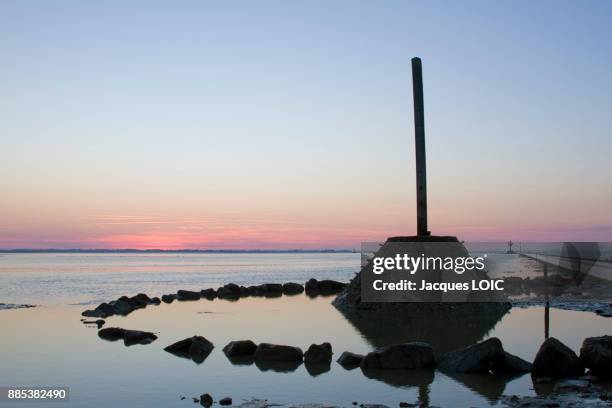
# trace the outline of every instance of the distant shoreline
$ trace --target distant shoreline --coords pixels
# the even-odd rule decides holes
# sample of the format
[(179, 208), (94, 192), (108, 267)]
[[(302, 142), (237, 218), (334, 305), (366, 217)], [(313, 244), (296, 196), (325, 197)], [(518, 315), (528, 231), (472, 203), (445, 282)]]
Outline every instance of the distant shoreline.
[(117, 253), (205, 253), (241, 254), (274, 253), (285, 253), (289, 254), (298, 253), (355, 253), (359, 251), (349, 249), (320, 249), (310, 250), (304, 249), (282, 250), (276, 250), (272, 249), (268, 250), (260, 249), (249, 250), (231, 249), (142, 249), (0, 249), (0, 254), (5, 253), (108, 253), (112, 254)]

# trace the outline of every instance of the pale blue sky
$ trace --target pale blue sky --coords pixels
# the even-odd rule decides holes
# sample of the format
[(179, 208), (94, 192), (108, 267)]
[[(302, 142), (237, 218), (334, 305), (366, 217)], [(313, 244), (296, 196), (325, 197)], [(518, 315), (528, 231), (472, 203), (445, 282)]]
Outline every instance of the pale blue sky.
[[(196, 219), (237, 220), (278, 238), (286, 234), (294, 245), (308, 245), (320, 235), (321, 242), (343, 246), (396, 233), (414, 233), (414, 178), (410, 57), (423, 58), (432, 231), (479, 239), (612, 239), (612, 21), (612, 1), (431, 1), (233, 1), (130, 2), (0, 1), (0, 186), (3, 192), (0, 223), (7, 238), (0, 246), (64, 246), (87, 240), (93, 246), (107, 238), (82, 221), (102, 215), (161, 217), (171, 226), (180, 215)], [(155, 230), (120, 230), (107, 236), (177, 233), (157, 226)], [(275, 229), (275, 223), (297, 226), (289, 231)]]

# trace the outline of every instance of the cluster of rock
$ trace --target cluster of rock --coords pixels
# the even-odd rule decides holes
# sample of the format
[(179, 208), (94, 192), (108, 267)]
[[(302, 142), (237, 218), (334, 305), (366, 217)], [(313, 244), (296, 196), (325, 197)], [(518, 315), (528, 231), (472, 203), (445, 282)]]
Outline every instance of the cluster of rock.
[(232, 283), (224, 285), (217, 289), (210, 288), (199, 291), (180, 290), (175, 294), (167, 294), (162, 296), (161, 300), (166, 303), (171, 303), (175, 300), (182, 301), (194, 301), (202, 299), (213, 300), (216, 298), (228, 300), (236, 300), (247, 297), (279, 297), (284, 295), (289, 296), (296, 295), (306, 292), (307, 296), (332, 295), (341, 292), (348, 284), (330, 280), (325, 280), (319, 281), (315, 279), (311, 279), (304, 285), (293, 282), (283, 283), (266, 283), (258, 285), (246, 286), (242, 286)]
[(102, 303), (92, 310), (87, 310), (82, 312), (82, 316), (89, 317), (106, 318), (110, 316), (117, 315), (125, 316), (138, 309), (144, 308), (148, 305), (159, 305), (162, 301), (157, 297), (150, 298), (147, 294), (140, 293), (132, 297), (122, 296), (116, 300)]
[[(194, 403), (198, 403), (203, 406), (206, 407), (210, 407), (212, 406), (214, 402), (213, 398), (210, 394), (206, 393), (199, 396), (201, 397), (198, 398), (194, 397), (192, 398)], [(218, 403), (220, 404), (218, 405), (225, 406), (232, 405), (232, 398), (228, 397), (224, 397), (224, 398), (219, 399)], [(181, 399), (186, 399), (186, 397), (181, 397)]]
[(181, 301), (196, 301), (202, 299), (212, 300), (217, 299), (236, 300), (246, 297), (274, 297), (298, 295), (304, 292), (310, 297), (332, 295), (341, 292), (348, 284), (330, 280), (321, 280), (311, 279), (303, 285), (293, 282), (283, 283), (268, 283), (244, 287), (231, 282), (217, 289), (210, 288), (199, 291), (181, 290), (174, 294), (165, 294), (160, 297), (150, 298), (147, 294), (141, 293), (131, 297), (123, 296), (113, 301), (102, 303), (95, 308), (82, 312), (82, 316), (99, 318), (103, 319), (115, 315), (127, 315), (133, 311), (151, 305), (158, 305), (162, 302), (169, 304), (176, 300)]
[(149, 344), (158, 338), (154, 333), (136, 330), (131, 330), (115, 327), (111, 327), (109, 328), (105, 328), (98, 331), (98, 336), (103, 339), (111, 341), (123, 340), (125, 345), (129, 346), (137, 344)]

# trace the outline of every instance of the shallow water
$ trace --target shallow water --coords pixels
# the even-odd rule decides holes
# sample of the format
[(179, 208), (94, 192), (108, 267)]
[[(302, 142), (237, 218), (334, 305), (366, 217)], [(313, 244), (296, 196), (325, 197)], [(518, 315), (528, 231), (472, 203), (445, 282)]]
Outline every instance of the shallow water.
[[(158, 259), (139, 260), (134, 270), (104, 272), (101, 259), (89, 271), (86, 260), (75, 261), (86, 274), (74, 274), (75, 270), (62, 271), (66, 266), (46, 264), (43, 271), (4, 271), (0, 276), (3, 295), (24, 293), (29, 284), (61, 281), (68, 274), (81, 275), (81, 279), (57, 288), (37, 302), (35, 298), (0, 298), (8, 303), (39, 303), (38, 309), (0, 310), (0, 368), (0, 386), (45, 385), (70, 386), (71, 402), (65, 406), (84, 407), (109, 406), (155, 407), (194, 407), (190, 398), (208, 392), (216, 399), (230, 395), (236, 402), (249, 398), (260, 398), (279, 403), (321, 403), (352, 407), (352, 402), (386, 404), (395, 408), (400, 401), (421, 401), (444, 407), (496, 406), (502, 394), (534, 395), (535, 391), (529, 375), (504, 380), (478, 375), (448, 375), (431, 370), (366, 375), (358, 368), (349, 372), (333, 361), (330, 371), (314, 376), (302, 365), (289, 372), (278, 372), (271, 368), (254, 365), (233, 365), (220, 350), (228, 341), (240, 339), (294, 345), (306, 349), (311, 343), (330, 342), (334, 350), (334, 361), (344, 350), (365, 353), (380, 345), (413, 340), (431, 341), (439, 352), (464, 341), (479, 340), (494, 336), (501, 338), (506, 350), (531, 361), (544, 337), (544, 309), (539, 307), (512, 310), (497, 321), (485, 322), (478, 319), (452, 324), (452, 318), (433, 316), (424, 321), (410, 321), (400, 327), (373, 321), (361, 322), (348, 320), (331, 305), (331, 297), (310, 298), (304, 295), (269, 299), (247, 298), (232, 302), (223, 300), (187, 302), (149, 306), (125, 316), (108, 317), (106, 325), (157, 332), (159, 338), (151, 344), (127, 347), (121, 342), (109, 342), (99, 338), (95, 327), (82, 324), (80, 313), (85, 307), (72, 303), (114, 299), (120, 295), (144, 291), (152, 295), (172, 292), (179, 288), (214, 286), (212, 281), (256, 283), (275, 277), (275, 281), (302, 281), (311, 276), (348, 280), (354, 271), (353, 264), (359, 262), (359, 254), (326, 254), (286, 255), (272, 254), (239, 262), (234, 258), (217, 262), (213, 268), (200, 258), (193, 262), (220, 272), (209, 275), (192, 264), (189, 270), (172, 273), (146, 269), (146, 262), (159, 263)], [(612, 333), (612, 320), (589, 313), (551, 309), (550, 314), (550, 333), (576, 351), (585, 337)], [(215, 344), (215, 349), (201, 365), (169, 354), (162, 348), (176, 341), (196, 334), (204, 336)], [(6, 290), (6, 283), (33, 273), (37, 277), (20, 288)], [(102, 280), (109, 280), (98, 293), (93, 287), (84, 294), (79, 291)], [(152, 278), (149, 286), (137, 289), (144, 276)], [(248, 271), (257, 265), (267, 265), (259, 269), (264, 277)], [(115, 284), (107, 274), (123, 274)], [(44, 285), (35, 292), (44, 293)], [(228, 269), (232, 280), (222, 270)], [(114, 259), (111, 264), (122, 263)]]

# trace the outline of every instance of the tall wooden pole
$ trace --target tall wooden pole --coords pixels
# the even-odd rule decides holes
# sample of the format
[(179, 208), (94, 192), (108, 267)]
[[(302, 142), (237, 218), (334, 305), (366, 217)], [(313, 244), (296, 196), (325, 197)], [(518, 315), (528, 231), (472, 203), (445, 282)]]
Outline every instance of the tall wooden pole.
[(430, 236), (427, 223), (427, 201), (426, 168), (425, 138), (424, 119), (424, 106), (423, 93), (422, 70), (421, 59), (417, 57), (411, 59), (412, 65), (413, 93), (414, 107), (415, 133), (416, 173), (417, 203), (417, 236)]

